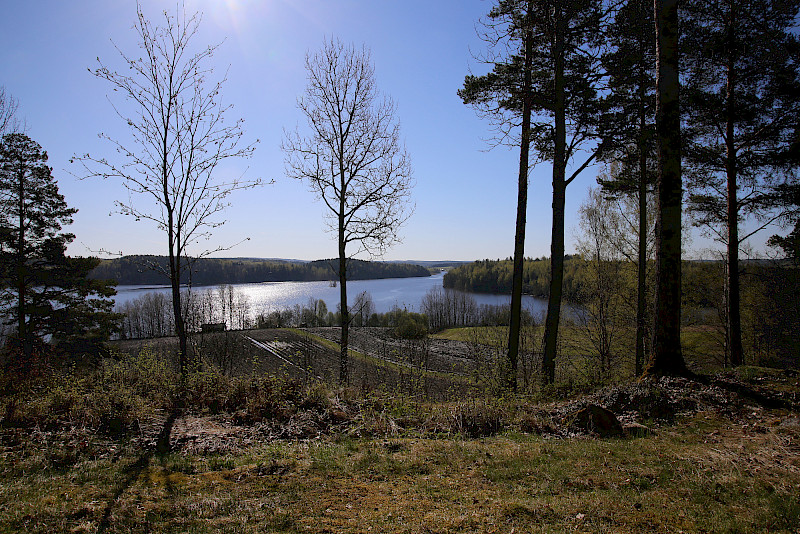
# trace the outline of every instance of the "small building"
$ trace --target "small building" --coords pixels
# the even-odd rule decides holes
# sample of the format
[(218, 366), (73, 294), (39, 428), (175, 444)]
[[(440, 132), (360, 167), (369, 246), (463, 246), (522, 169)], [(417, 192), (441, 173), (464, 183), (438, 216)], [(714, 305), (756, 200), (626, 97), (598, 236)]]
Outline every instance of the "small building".
[(212, 323), (202, 324), (201, 328), (203, 333), (222, 332), (226, 331), (226, 325), (225, 321), (220, 323)]

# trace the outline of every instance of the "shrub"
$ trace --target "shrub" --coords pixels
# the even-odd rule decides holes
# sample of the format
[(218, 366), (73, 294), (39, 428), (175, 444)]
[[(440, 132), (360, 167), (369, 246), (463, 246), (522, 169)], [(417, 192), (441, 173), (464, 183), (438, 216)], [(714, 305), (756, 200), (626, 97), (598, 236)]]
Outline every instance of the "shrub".
[(427, 423), (428, 428), (436, 432), (446, 432), (452, 434), (461, 434), (471, 438), (489, 437), (498, 433), (508, 426), (509, 417), (504, 408), (498, 404), (479, 399), (473, 399), (458, 403), (447, 408), (443, 406), (444, 410), (433, 413)]
[(232, 380), (226, 377), (215, 368), (211, 368), (207, 370), (190, 372), (187, 377), (184, 400), (189, 407), (216, 414), (227, 409), (234, 408), (238, 399), (230, 393), (236, 391)]
[(393, 332), (396, 337), (403, 339), (420, 339), (427, 336), (427, 318), (423, 315), (411, 312), (403, 312), (398, 319), (398, 323)]

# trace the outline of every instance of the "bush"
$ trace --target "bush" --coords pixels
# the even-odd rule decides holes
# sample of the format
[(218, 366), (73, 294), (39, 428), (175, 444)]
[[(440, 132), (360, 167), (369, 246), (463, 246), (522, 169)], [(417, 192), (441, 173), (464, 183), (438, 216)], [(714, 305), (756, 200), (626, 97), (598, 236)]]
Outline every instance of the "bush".
[(28, 427), (37, 426), (50, 429), (69, 427), (85, 428), (111, 435), (122, 435), (137, 429), (139, 420), (151, 413), (154, 408), (171, 409), (177, 389), (178, 381), (176, 372), (146, 349), (134, 356), (123, 354), (100, 362), (98, 368), (78, 368), (74, 366), (57, 369), (52, 368), (29, 380), (20, 379), (2, 401), (4, 405), (2, 422), (4, 426)]
[(427, 336), (427, 320), (424, 315), (405, 311), (397, 318), (397, 325), (393, 331), (395, 337), (403, 339), (421, 339)]

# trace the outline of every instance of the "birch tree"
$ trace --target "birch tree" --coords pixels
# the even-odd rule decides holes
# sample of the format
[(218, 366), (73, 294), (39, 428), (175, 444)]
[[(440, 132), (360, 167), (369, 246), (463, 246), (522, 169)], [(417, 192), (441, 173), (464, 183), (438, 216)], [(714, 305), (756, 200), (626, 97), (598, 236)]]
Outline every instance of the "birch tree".
[(395, 105), (391, 99), (381, 94), (377, 89), (369, 51), (331, 39), (317, 52), (307, 54), (305, 65), (308, 77), (306, 91), (298, 100), (298, 107), (307, 120), (307, 133), (287, 132), (282, 147), (286, 155), (285, 163), (288, 176), (305, 181), (326, 207), (328, 228), (336, 237), (338, 249), (338, 266), (334, 268), (338, 277), (340, 293), (341, 325), (339, 382), (346, 385), (348, 379), (348, 343), (349, 327), (352, 319), (347, 303), (348, 258), (363, 251), (374, 257), (379, 256), (399, 240), (398, 230), (411, 214), (410, 195), (413, 184), (411, 163), (401, 140)]
[(149, 221), (166, 235), (168, 254), (168, 267), (160, 270), (170, 279), (175, 332), (179, 340), (179, 357), (182, 374), (186, 375), (188, 362), (187, 331), (181, 300), (180, 283), (188, 280), (191, 246), (210, 236), (212, 231), (223, 223), (217, 216), (228, 206), (228, 197), (234, 190), (256, 186), (258, 181), (237, 179), (223, 180), (217, 177), (218, 166), (225, 160), (251, 156), (255, 145), (241, 145), (243, 119), (229, 121), (227, 116), (231, 106), (222, 102), (222, 88), (226, 77), (213, 81), (213, 56), (219, 45), (194, 48), (193, 43), (199, 31), (201, 20), (199, 12), (189, 16), (180, 5), (174, 16), (164, 10), (162, 25), (156, 25), (146, 17), (137, 3), (137, 20), (134, 27), (139, 43), (138, 53), (129, 54), (117, 48), (124, 68), (117, 70), (101, 62), (92, 74), (110, 83), (114, 91), (122, 95), (124, 103), (112, 102), (117, 115), (129, 126), (131, 137), (122, 141), (100, 133), (115, 149), (117, 157), (94, 157), (88, 154), (79, 158), (92, 176), (119, 179), (128, 193), (127, 199), (115, 202), (119, 212), (140, 221)]

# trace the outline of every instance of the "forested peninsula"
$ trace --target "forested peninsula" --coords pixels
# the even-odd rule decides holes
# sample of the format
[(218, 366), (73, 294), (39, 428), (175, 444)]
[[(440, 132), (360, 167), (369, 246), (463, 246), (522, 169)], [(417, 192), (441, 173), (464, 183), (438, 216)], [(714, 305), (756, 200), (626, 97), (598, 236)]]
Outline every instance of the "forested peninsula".
[[(190, 273), (184, 272), (181, 282), (200, 286), (207, 285), (294, 281), (324, 281), (339, 279), (335, 270), (339, 260), (317, 260), (308, 262), (267, 259), (236, 258), (232, 259), (208, 258), (200, 258), (192, 261)], [(165, 256), (138, 255), (104, 260), (90, 273), (89, 278), (114, 280), (121, 285), (152, 285), (168, 283), (168, 262)], [(430, 276), (430, 271), (423, 266), (405, 263), (379, 262), (350, 259), (348, 263), (348, 280), (357, 280), (418, 277)]]
[[(625, 295), (634, 303), (635, 264), (624, 260), (588, 261), (579, 255), (565, 255), (563, 294), (565, 301), (575, 304), (585, 305), (604, 290), (613, 292), (617, 295)], [(499, 260), (484, 259), (452, 268), (444, 276), (443, 284), (445, 288), (478, 293), (511, 294), (513, 264), (511, 259)], [(721, 307), (724, 300), (724, 287), (725, 265), (722, 261), (684, 260), (682, 264), (682, 299), (684, 307), (707, 308)], [(740, 270), (745, 301), (749, 303), (769, 298), (781, 300), (782, 291), (797, 291), (797, 282), (791, 277), (795, 270), (783, 262), (762, 260), (740, 261)], [(523, 274), (523, 293), (538, 298), (548, 298), (550, 265), (549, 258), (525, 259)], [(648, 269), (648, 277), (654, 276), (654, 271)]]
[[(482, 293), (510, 294), (512, 285), (513, 264), (511, 259), (501, 260), (492, 260), (486, 259), (459, 266), (450, 270), (445, 274), (443, 284), (445, 288)], [(523, 273), (523, 293), (539, 298), (547, 298), (549, 287), (550, 261), (546, 258), (539, 259), (525, 259)], [(574, 286), (577, 271), (582, 260), (579, 256), (565, 255), (564, 298), (573, 301), (578, 300), (577, 292)]]

